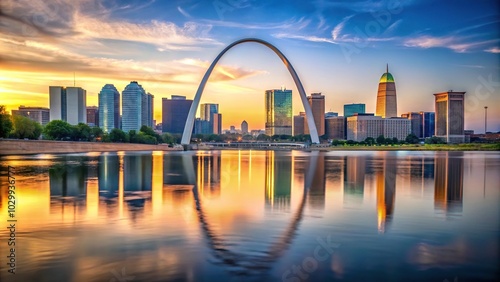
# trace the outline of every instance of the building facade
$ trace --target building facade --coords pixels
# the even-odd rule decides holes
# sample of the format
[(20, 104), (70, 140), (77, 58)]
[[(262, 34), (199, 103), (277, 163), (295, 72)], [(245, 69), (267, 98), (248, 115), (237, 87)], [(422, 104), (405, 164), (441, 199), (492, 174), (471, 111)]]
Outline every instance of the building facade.
[(462, 143), (465, 141), (464, 128), (464, 96), (466, 92), (457, 92), (450, 91), (435, 94), (435, 136), (441, 138), (448, 143)]
[(19, 110), (12, 110), (12, 116), (17, 115), (26, 117), (43, 125), (47, 124), (50, 120), (50, 112), (49, 108), (37, 107), (26, 107), (22, 105), (17, 109)]
[(361, 104), (357, 103), (359, 104), (345, 104), (344, 107), (344, 117), (346, 118), (352, 116), (357, 113), (359, 114), (363, 114), (366, 113), (366, 106), (365, 104)]
[(100, 125), (99, 124), (99, 108), (96, 106), (90, 106), (89, 108), (88, 106), (86, 110), (87, 118), (86, 124), (92, 127)]
[(210, 132), (209, 131), (210, 134), (214, 133), (213, 128), (214, 124), (213, 123), (213, 115), (219, 113), (219, 106), (218, 104), (208, 103), (204, 103), (206, 104), (201, 104), (200, 113), (200, 117), (201, 119), (209, 122)]
[(376, 116), (380, 116), (383, 118), (398, 117), (397, 112), (397, 102), (395, 82), (393, 76), (388, 70), (388, 65), (387, 68), (386, 73), (383, 74), (379, 82), (376, 107)]
[[(311, 108), (315, 124), (318, 132), (318, 136), (321, 136), (325, 134), (325, 96), (320, 93), (313, 93), (307, 97), (309, 104)], [(304, 128), (305, 134), (310, 134), (309, 129), (308, 122), (306, 117)]]
[(120, 94), (116, 88), (113, 84), (105, 84), (101, 90), (98, 95), (99, 115), (99, 127), (105, 132), (109, 132), (115, 128), (120, 129)]
[(154, 95), (148, 92), (147, 94), (143, 94), (142, 97), (142, 102), (141, 106), (142, 108), (141, 119), (141, 126), (144, 125), (153, 128), (154, 124), (153, 120), (154, 112)]
[(49, 86), (50, 120), (62, 120), (74, 125), (81, 123), (86, 123), (86, 90), (80, 87), (73, 87)]
[(136, 81), (131, 81), (125, 88), (122, 92), (122, 130), (126, 132), (133, 130), (139, 131), (141, 127), (145, 121), (143, 113), (146, 108), (147, 102), (146, 93), (142, 86)]
[(248, 123), (244, 120), (241, 124), (241, 132), (244, 136), (245, 135), (249, 133), (248, 127)]
[(338, 117), (331, 117), (325, 118), (325, 135), (326, 133), (328, 139), (331, 140), (344, 140), (346, 139), (345, 132), (345, 117), (341, 116), (340, 117), (336, 116)]
[(172, 95), (170, 99), (162, 98), (162, 132), (166, 133), (167, 132), (173, 134), (182, 134), (187, 120), (189, 111), (193, 100), (189, 100), (184, 96)]
[(299, 115), (294, 116), (293, 119), (293, 135), (296, 136), (305, 134), (305, 112), (300, 112)]
[(411, 133), (418, 137), (419, 138), (423, 138), (422, 131), (423, 131), (422, 124), (422, 118), (419, 112), (409, 112), (408, 113), (402, 114), (401, 117), (410, 120), (411, 126)]
[(374, 116), (374, 114), (356, 114), (350, 117), (347, 117), (347, 130), (346, 134), (347, 140), (351, 140), (359, 142), (363, 141), (369, 137), (376, 138), (384, 133), (384, 120), (379, 116)]
[(419, 113), (420, 115), (422, 120), (421, 122), (422, 126), (422, 130), (421, 134), (422, 138), (428, 138), (434, 136), (435, 132), (435, 113), (433, 112), (421, 112)]
[(265, 93), (266, 126), (266, 135), (272, 136), (275, 135), (292, 135), (292, 90), (280, 89), (282, 90), (277, 89), (273, 90), (267, 90)]
[(212, 117), (213, 122), (212, 123), (212, 130), (213, 134), (218, 134), (218, 135), (222, 134), (222, 114), (218, 113), (214, 113)]
[(387, 119), (383, 119), (384, 123), (384, 129), (383, 134), (385, 138), (396, 138), (400, 141), (405, 140), (407, 136), (411, 133), (412, 127), (411, 122), (409, 119), (403, 118), (385, 118)]

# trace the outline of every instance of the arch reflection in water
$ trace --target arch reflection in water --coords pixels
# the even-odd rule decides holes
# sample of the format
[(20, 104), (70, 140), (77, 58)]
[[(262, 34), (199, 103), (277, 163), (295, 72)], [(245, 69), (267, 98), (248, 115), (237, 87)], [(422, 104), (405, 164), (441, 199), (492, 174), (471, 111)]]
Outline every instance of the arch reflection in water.
[[(182, 157), (183, 168), (186, 169), (188, 184), (193, 186), (192, 190), (195, 202), (198, 219), (208, 245), (217, 261), (216, 263), (224, 265), (228, 268), (229, 272), (236, 275), (263, 274), (271, 268), (273, 263), (283, 255), (284, 251), (288, 248), (296, 234), (299, 224), (303, 218), (303, 213), (309, 193), (314, 181), (315, 173), (318, 167), (318, 152), (312, 152), (309, 158), (308, 167), (305, 172), (302, 198), (296, 211), (287, 227), (278, 240), (270, 244), (270, 249), (261, 255), (254, 255), (239, 253), (231, 250), (231, 245), (220, 235), (215, 230), (211, 225), (209, 217), (205, 214), (202, 197), (199, 192), (193, 160), (193, 156), (188, 154), (183, 154)], [(266, 187), (266, 192), (272, 193), (273, 201), (276, 195), (274, 190), (276, 182), (273, 180), (281, 178), (291, 185), (291, 167), (285, 166), (283, 173), (279, 172), (277, 174), (276, 166), (284, 163), (279, 160), (279, 157), (274, 156), (275, 152), (271, 151), (266, 154), (266, 183), (269, 182), (270, 187)], [(287, 192), (290, 188), (286, 185), (278, 187), (280, 190), (279, 195), (284, 190), (284, 194), (277, 197), (279, 199), (287, 198)]]

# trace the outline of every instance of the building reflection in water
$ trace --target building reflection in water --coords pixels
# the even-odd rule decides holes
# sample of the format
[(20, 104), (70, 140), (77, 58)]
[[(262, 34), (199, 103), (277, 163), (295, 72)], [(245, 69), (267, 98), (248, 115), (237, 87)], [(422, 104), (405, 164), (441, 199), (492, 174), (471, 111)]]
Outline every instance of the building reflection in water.
[[(324, 210), (325, 206), (326, 177), (325, 176), (325, 156), (326, 155), (322, 154), (317, 156), (316, 164), (316, 168), (313, 175), (311, 187), (308, 191), (308, 204), (310, 208), (321, 210)], [(311, 158), (311, 162), (315, 160)]]
[(119, 182), (120, 169), (119, 156), (115, 154), (103, 154), (98, 157), (98, 182), (99, 190), (102, 194), (102, 195), (108, 199), (112, 199), (118, 196)]
[(289, 209), (291, 197), (293, 163), (292, 161), (292, 157), (288, 155), (280, 155), (273, 151), (266, 151), (265, 172), (265, 198), (266, 206), (280, 210), (285, 209)]
[(444, 155), (436, 155), (435, 162), (435, 179), (434, 183), (435, 187), (434, 200), (434, 204), (435, 210), (444, 212), (448, 215), (458, 214), (462, 214), (463, 188), (463, 175), (464, 167), (463, 152), (444, 152)]
[(65, 164), (56, 164), (49, 169), (50, 191), (51, 196), (74, 197), (80, 196), (85, 194), (87, 182), (86, 181), (88, 177), (88, 168), (85, 162), (87, 158), (77, 157), (64, 157)]
[(196, 156), (195, 160), (195, 164), (197, 176), (197, 183), (199, 191), (205, 196), (216, 198), (220, 196), (221, 184), (221, 154), (203, 154)]
[(353, 200), (357, 202), (361, 202), (363, 198), (364, 190), (365, 179), (366, 169), (366, 156), (348, 156), (344, 158), (344, 201), (348, 201)]
[(124, 191), (151, 191), (152, 187), (152, 155), (148, 154), (141, 155), (124, 155)]
[(382, 166), (383, 170), (376, 172), (377, 206), (377, 216), (378, 230), (381, 234), (385, 232), (392, 219), (394, 208), (395, 200), (396, 184), (397, 168), (396, 163), (396, 159), (386, 155), (382, 161)]

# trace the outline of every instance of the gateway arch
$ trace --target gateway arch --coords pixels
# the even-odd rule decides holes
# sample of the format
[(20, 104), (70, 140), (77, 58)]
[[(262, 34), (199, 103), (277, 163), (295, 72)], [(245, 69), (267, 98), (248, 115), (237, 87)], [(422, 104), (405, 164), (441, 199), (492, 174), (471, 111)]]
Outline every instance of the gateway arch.
[(181, 144), (185, 145), (189, 145), (190, 143), (196, 112), (199, 105), (202, 93), (209, 78), (214, 68), (223, 55), (229, 50), (235, 46), (243, 43), (252, 42), (261, 44), (272, 50), (279, 57), (290, 73), (299, 92), (300, 96), (306, 115), (312, 143), (316, 143), (319, 144), (319, 138), (312, 111), (307, 99), (306, 93), (300, 80), (295, 70), (287, 58), (273, 45), (263, 40), (254, 38), (246, 38), (234, 42), (226, 47), (214, 60), (205, 74), (199, 86), (192, 104), (189, 111), (182, 137)]

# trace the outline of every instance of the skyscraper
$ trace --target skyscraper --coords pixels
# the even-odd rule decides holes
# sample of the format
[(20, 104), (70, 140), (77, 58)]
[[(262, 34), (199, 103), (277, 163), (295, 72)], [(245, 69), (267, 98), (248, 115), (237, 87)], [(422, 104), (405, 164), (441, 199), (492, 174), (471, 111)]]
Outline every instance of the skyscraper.
[(219, 112), (219, 105), (217, 104), (209, 103), (201, 104), (200, 115), (201, 120), (207, 121), (209, 124), (210, 130), (209, 134), (213, 133), (213, 128), (214, 127), (213, 120), (213, 115)]
[(465, 141), (464, 128), (464, 94), (467, 92), (457, 92), (449, 91), (435, 94), (435, 135), (441, 138), (448, 143), (462, 143)]
[(22, 105), (17, 109), (19, 110), (12, 110), (12, 115), (18, 115), (27, 117), (43, 125), (47, 124), (50, 120), (50, 111), (48, 108), (38, 107), (26, 107)]
[(86, 90), (80, 87), (73, 87), (49, 86), (50, 112), (50, 120), (63, 120), (73, 125), (80, 123), (86, 123)]
[(282, 90), (277, 89), (273, 90), (267, 90), (265, 93), (266, 125), (266, 135), (272, 136), (273, 135), (292, 135), (292, 90), (280, 89)]
[(388, 70), (388, 64), (386, 72), (383, 74), (380, 80), (378, 90), (376, 108), (376, 116), (380, 116), (383, 118), (397, 117), (397, 106), (396, 89), (394, 79), (392, 75)]
[(422, 121), (422, 132), (421, 134), (422, 138), (426, 138), (431, 137), (435, 134), (435, 113), (433, 112), (421, 112), (418, 114), (420, 114)]
[(359, 142), (364, 140), (369, 137), (374, 138), (384, 134), (384, 120), (379, 116), (374, 116), (373, 112), (371, 114), (365, 113), (367, 114), (356, 114), (353, 116), (347, 118), (347, 130), (346, 134), (347, 140), (351, 140)]
[(174, 134), (182, 134), (185, 126), (190, 108), (193, 100), (187, 100), (185, 96), (172, 95), (171, 99), (163, 98), (162, 101), (162, 132), (166, 132)]
[(241, 124), (241, 130), (242, 134), (248, 134), (249, 130), (248, 132), (248, 123), (244, 120)]
[(87, 115), (87, 119), (86, 121), (87, 125), (92, 126), (98, 126), (99, 124), (99, 111), (98, 107), (94, 106), (91, 106), (86, 108)]
[[(312, 112), (315, 123), (319, 136), (325, 135), (325, 96), (320, 93), (313, 93), (307, 97), (309, 104), (311, 107)], [(307, 121), (307, 117), (306, 116), (305, 125), (305, 134), (310, 134), (309, 129)]]
[(212, 117), (213, 123), (213, 128), (212, 126), (213, 134), (222, 134), (222, 114), (218, 113), (214, 113)]
[(145, 125), (152, 128), (154, 126), (153, 122), (154, 108), (154, 95), (148, 92), (147, 94), (143, 94), (142, 97), (142, 109), (141, 126)]
[(105, 132), (109, 133), (112, 129), (116, 128), (120, 129), (120, 94), (116, 88), (113, 84), (105, 84), (101, 90), (98, 95), (99, 113), (99, 127)]
[(125, 88), (122, 93), (122, 130), (126, 132), (133, 130), (139, 131), (141, 127), (146, 120), (147, 112), (144, 117), (143, 114), (147, 107), (147, 100), (146, 93), (142, 86), (136, 81), (131, 81)]
[(366, 113), (366, 106), (365, 104), (361, 104), (357, 103), (359, 104), (345, 104), (344, 107), (344, 117), (346, 118), (352, 116), (357, 113), (362, 114)]

